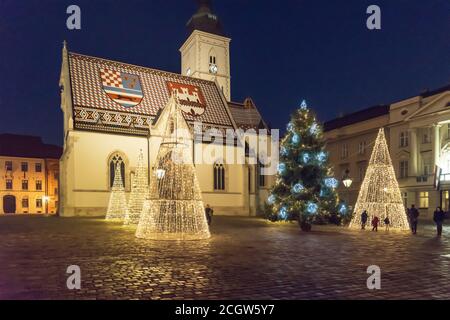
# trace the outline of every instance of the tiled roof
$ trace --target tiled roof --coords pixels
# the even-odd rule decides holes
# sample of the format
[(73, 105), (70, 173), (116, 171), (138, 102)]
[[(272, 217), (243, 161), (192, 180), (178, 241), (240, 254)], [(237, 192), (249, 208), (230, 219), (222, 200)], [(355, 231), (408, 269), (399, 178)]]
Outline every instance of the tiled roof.
[[(141, 130), (147, 128), (157, 114), (159, 109), (165, 107), (170, 95), (169, 86), (175, 86), (181, 90), (185, 87), (198, 92), (200, 108), (195, 109), (201, 111), (196, 115), (187, 112), (183, 113), (188, 122), (199, 121), (213, 126), (234, 128), (227, 110), (226, 102), (214, 82), (194, 78), (148, 68), (73, 53), (69, 53), (69, 61), (76, 127), (84, 125), (92, 129), (96, 129), (104, 127), (117, 127), (123, 131), (132, 128)], [(126, 107), (113, 100), (106, 92), (103, 87), (102, 77), (102, 70), (127, 74), (139, 79), (141, 92), (138, 97), (143, 95), (142, 100), (136, 106)]]
[(328, 131), (356, 123), (367, 120), (377, 117), (389, 114), (390, 105), (378, 105), (380, 106), (375, 106), (368, 108), (346, 115), (342, 117), (331, 120), (324, 123), (323, 128), (324, 126), (324, 131)]
[(238, 128), (245, 130), (250, 129), (268, 129), (261, 116), (259, 112), (251, 99), (247, 98), (244, 103), (230, 102), (228, 104), (230, 108), (231, 113), (236, 124)]
[(23, 135), (9, 134), (0, 134), (0, 156), (19, 157), (27, 158), (54, 159), (58, 159), (61, 157), (63, 149), (61, 147), (54, 145), (44, 144), (40, 137)]

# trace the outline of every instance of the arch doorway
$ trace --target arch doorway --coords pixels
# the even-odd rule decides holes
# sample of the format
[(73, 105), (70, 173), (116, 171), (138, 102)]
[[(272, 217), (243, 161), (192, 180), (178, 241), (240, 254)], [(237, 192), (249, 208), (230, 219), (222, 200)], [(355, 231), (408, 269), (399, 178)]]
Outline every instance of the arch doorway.
[(16, 213), (16, 200), (15, 196), (9, 195), (7, 195), (3, 197), (3, 211), (5, 214), (12, 213)]

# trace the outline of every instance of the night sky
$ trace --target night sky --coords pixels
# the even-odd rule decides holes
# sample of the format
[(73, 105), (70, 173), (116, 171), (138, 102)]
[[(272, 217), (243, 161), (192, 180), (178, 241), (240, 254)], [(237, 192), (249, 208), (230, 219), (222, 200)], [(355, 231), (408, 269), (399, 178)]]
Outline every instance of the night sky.
[[(242, 101), (247, 95), (252, 97), (266, 121), (274, 128), (285, 128), (290, 114), (304, 97), (318, 114), (320, 120), (325, 121), (340, 115), (378, 104), (388, 103), (418, 94), (426, 88), (433, 89), (450, 83), (450, 0), (391, 0), (385, 1), (345, 0), (273, 1), (251, 0), (215, 0), (213, 9), (222, 21), (226, 34), (232, 38), (231, 51), (232, 96), (234, 101)], [(60, 70), (62, 42), (65, 38), (71, 51), (174, 72), (180, 72), (180, 55), (178, 49), (187, 37), (185, 24), (198, 7), (193, 0), (125, 0), (88, 0), (84, 1), (28, 0), (0, 0), (0, 132), (40, 135), (49, 143), (62, 144), (63, 130), (58, 83)], [(69, 31), (66, 27), (66, 7), (72, 4), (80, 5), (82, 13), (82, 31)], [(366, 28), (366, 7), (371, 4), (380, 5), (382, 12), (382, 30), (371, 31)]]

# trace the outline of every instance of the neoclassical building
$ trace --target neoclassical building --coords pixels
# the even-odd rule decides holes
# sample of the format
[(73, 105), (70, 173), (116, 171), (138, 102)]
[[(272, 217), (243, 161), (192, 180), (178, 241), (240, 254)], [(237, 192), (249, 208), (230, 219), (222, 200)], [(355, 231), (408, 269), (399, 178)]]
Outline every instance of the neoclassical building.
[[(231, 101), (230, 50), (230, 39), (224, 35), (219, 18), (211, 11), (210, 1), (199, 1), (199, 9), (188, 22), (189, 36), (180, 49), (181, 57), (181, 70), (179, 74), (71, 52), (64, 43), (62, 54), (62, 64), (60, 80), (61, 94), (61, 106), (64, 116), (64, 151), (60, 161), (61, 173), (60, 212), (62, 216), (87, 215), (100, 216), (105, 214), (111, 187), (113, 182), (115, 165), (119, 163), (126, 191), (130, 192), (139, 154), (143, 152), (149, 180), (155, 178), (155, 160), (161, 140), (161, 130), (164, 119), (161, 115), (172, 94), (177, 94), (184, 117), (191, 129), (192, 141), (202, 151), (193, 154), (196, 169), (204, 201), (213, 207), (216, 214), (255, 215), (266, 198), (273, 177), (261, 174), (262, 165), (259, 158), (247, 145), (234, 138), (229, 141), (219, 141), (211, 132), (226, 134), (228, 130), (253, 129), (255, 135), (261, 130), (269, 131), (251, 97), (240, 103)], [(213, 159), (207, 163), (197, 161), (196, 156), (207, 152)], [(237, 154), (245, 154), (242, 162), (232, 162), (230, 158)], [(201, 121), (200, 132), (193, 126)]]
[(330, 161), (333, 165), (336, 175), (343, 177), (347, 170), (353, 181), (352, 185), (347, 189), (341, 184), (339, 191), (342, 197), (352, 205), (356, 202), (357, 195), (367, 167), (373, 145), (379, 128), (384, 127), (388, 142), (390, 153), (404, 201), (405, 207), (409, 207), (413, 204), (420, 209), (421, 216), (425, 218), (431, 218), (433, 212), (437, 206), (441, 206), (446, 211), (450, 210), (449, 194), (450, 190), (450, 84), (439, 89), (424, 92), (409, 98), (394, 102), (388, 105), (375, 106), (326, 122), (324, 126), (327, 148), (330, 153)]

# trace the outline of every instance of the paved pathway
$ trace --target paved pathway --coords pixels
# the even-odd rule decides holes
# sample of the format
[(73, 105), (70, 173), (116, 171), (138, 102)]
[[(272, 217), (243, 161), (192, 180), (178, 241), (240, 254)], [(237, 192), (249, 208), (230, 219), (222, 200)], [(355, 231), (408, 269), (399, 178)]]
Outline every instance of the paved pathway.
[[(150, 241), (136, 238), (131, 228), (97, 219), (38, 217), (21, 216), (17, 217), (0, 217), (0, 299), (55, 299), (237, 299), (398, 299), (403, 298), (450, 299), (450, 227), (445, 228), (443, 239), (436, 239), (431, 225), (419, 229), (419, 235), (352, 231), (336, 227), (316, 227), (310, 234), (300, 232), (295, 224), (274, 224), (263, 220), (246, 218), (215, 217), (211, 229), (213, 238), (203, 241), (176, 242)], [(82, 289), (73, 291), (66, 289), (66, 270), (69, 265), (79, 265), (82, 273)], [(367, 266), (374, 264), (381, 267), (381, 290), (371, 291), (366, 288)]]

